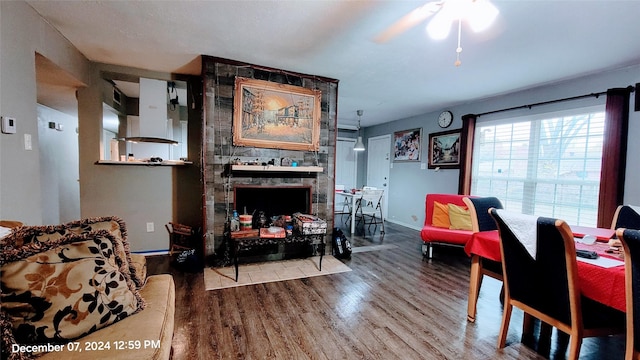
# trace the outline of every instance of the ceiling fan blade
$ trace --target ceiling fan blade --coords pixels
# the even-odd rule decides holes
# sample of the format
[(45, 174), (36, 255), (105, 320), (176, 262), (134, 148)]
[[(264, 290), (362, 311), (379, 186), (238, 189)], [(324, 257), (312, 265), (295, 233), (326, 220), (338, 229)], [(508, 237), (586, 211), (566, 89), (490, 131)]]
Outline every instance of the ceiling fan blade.
[(441, 9), (444, 1), (432, 1), (412, 11), (397, 21), (377, 36), (374, 41), (378, 43), (384, 43), (415, 26), (422, 22)]

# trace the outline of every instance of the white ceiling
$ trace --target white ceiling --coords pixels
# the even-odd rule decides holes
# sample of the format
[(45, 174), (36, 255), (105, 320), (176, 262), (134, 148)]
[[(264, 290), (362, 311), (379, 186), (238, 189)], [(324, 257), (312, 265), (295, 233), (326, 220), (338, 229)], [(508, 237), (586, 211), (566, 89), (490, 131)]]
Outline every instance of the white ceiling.
[(476, 34), (463, 24), (461, 67), (454, 66), (457, 35), (453, 32), (444, 41), (433, 41), (424, 34), (424, 23), (383, 44), (374, 43), (373, 38), (401, 17), (426, 1), (313, 1), (26, 1), (88, 58), (93, 61), (167, 72), (200, 74), (199, 55), (211, 55), (296, 72), (339, 79), (338, 123), (354, 125), (357, 121), (356, 109), (363, 109), (362, 124), (367, 126), (443, 109), (455, 105), (597, 72), (640, 63), (640, 47), (639, 34), (640, 0), (564, 1), (522, 0), (492, 1), (501, 12), (496, 23), (488, 32)]

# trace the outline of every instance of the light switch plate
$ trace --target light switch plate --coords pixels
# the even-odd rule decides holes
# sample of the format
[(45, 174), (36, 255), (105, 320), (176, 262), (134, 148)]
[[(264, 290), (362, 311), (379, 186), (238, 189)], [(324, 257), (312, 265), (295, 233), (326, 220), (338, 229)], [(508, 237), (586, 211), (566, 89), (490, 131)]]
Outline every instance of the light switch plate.
[(10, 134), (12, 133), (16, 133), (16, 122), (15, 118), (3, 116), (2, 118), (1, 125), (1, 129), (2, 133)]
[(25, 133), (24, 136), (24, 146), (25, 150), (32, 150), (32, 139), (31, 134)]

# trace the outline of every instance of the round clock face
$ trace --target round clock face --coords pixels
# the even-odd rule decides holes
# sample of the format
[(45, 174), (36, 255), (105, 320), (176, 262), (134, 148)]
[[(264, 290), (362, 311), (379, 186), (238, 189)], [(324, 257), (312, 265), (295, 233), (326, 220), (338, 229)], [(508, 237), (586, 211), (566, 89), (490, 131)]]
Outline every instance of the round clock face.
[(439, 115), (438, 119), (438, 123), (440, 127), (445, 128), (451, 125), (451, 124), (453, 120), (453, 116), (451, 112), (449, 111), (444, 111)]

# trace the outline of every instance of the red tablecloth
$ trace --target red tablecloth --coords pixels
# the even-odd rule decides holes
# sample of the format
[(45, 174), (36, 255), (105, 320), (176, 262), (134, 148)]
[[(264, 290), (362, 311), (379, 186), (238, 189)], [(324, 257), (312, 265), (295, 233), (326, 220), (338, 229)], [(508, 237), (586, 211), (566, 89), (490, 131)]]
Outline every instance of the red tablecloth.
[[(622, 311), (626, 311), (625, 290), (625, 276), (624, 265), (609, 268), (605, 268), (591, 264), (586, 263), (582, 261), (577, 261), (579, 284), (582, 294), (589, 298)], [(465, 249), (468, 255), (476, 255), (496, 261), (501, 261), (498, 230), (475, 233), (471, 240), (466, 244)], [(604, 252), (609, 246), (600, 242), (593, 245), (587, 245), (576, 242), (576, 249), (587, 249), (596, 251), (601, 256), (611, 256)]]
[(615, 230), (610, 229), (583, 227), (585, 226), (570, 225), (571, 229), (575, 237), (584, 237), (585, 235), (589, 235), (594, 236), (600, 241), (606, 242), (615, 235)]

